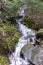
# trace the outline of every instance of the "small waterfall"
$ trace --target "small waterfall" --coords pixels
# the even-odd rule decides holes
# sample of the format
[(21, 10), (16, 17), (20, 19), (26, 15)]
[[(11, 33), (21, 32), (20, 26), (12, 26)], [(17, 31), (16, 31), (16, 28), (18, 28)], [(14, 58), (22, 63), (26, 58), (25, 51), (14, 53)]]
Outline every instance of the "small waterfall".
[[(15, 48), (15, 52), (12, 53), (9, 57), (10, 62), (11, 64), (9, 65), (29, 65), (29, 63), (26, 58), (25, 60), (20, 57), (20, 54), (21, 50), (25, 45), (30, 44), (34, 44), (35, 42), (35, 37), (36, 39), (35, 35), (35, 31), (26, 27), (26, 26), (20, 23), (22, 19), (22, 18), (18, 20), (17, 21), (17, 22), (19, 26), (19, 30), (22, 34), (22, 35), (19, 39), (17, 44)], [(23, 16), (24, 14), (24, 10), (20, 11), (19, 12), (20, 16)], [(31, 54), (29, 54), (29, 58), (31, 59)], [(30, 37), (32, 40), (32, 42), (30, 42)]]
[(24, 16), (24, 8), (20, 7), (20, 10), (18, 12), (19, 16)]

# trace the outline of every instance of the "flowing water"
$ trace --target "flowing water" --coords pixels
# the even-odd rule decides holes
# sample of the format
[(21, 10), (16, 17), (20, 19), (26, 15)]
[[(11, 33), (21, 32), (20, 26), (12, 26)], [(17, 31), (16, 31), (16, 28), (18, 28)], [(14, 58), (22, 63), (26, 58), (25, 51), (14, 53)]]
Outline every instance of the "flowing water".
[[(33, 60), (32, 58), (32, 54), (36, 52), (37, 53), (38, 50), (40, 49), (37, 46), (33, 48), (33, 45), (35, 43), (35, 38), (37, 37), (35, 35), (37, 35), (35, 34), (35, 31), (29, 28), (26, 27), (25, 25), (21, 24), (22, 18), (17, 20), (17, 23), (19, 27), (19, 30), (22, 33), (22, 36), (19, 38), (18, 42), (15, 48), (15, 52), (12, 53), (9, 57), (9, 60), (10, 60), (10, 65), (32, 65), (32, 64), (30, 64), (27, 59), (31, 60), (33, 62), (35, 60), (35, 63), (38, 62), (36, 61), (36, 58)], [(27, 52), (26, 53), (27, 53), (27, 57), (26, 54), (24, 54), (25, 55), (25, 59), (24, 59), (20, 57), (20, 52), (21, 52), (21, 50), (24, 46), (29, 45), (31, 46), (31, 49), (28, 49), (29, 51), (26, 50)], [(24, 9), (22, 11), (19, 11), (20, 17), (23, 14), (24, 15)], [(32, 50), (32, 48), (35, 50), (36, 50), (35, 52)], [(32, 40), (31, 42), (30, 40)], [(32, 52), (33, 51), (33, 53)], [(37, 49), (38, 49), (38, 50)], [(37, 64), (38, 65), (38, 64)], [(41, 65), (41, 64), (40, 65)]]

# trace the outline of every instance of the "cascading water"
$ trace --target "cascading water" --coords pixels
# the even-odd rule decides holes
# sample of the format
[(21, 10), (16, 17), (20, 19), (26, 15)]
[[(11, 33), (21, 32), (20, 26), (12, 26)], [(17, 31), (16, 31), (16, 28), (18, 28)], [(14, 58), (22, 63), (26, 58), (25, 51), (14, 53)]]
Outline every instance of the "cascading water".
[[(22, 20), (23, 19), (19, 19), (18, 21), (17, 19), (17, 22), (19, 26), (19, 30), (22, 34), (22, 35), (18, 41), (18, 42), (15, 48), (15, 52), (12, 53), (9, 57), (10, 62), (11, 64), (9, 65), (33, 65), (31, 64), (27, 61), (27, 58), (23, 59), (20, 57), (20, 54), (21, 50), (25, 45), (30, 44), (34, 44), (35, 42), (35, 37), (36, 39), (35, 32), (35, 31), (26, 27), (26, 26), (20, 23)], [(32, 52), (31, 53), (32, 48), (31, 48), (28, 53), (29, 53), (29, 60), (31, 60), (31, 56)], [(19, 11), (20, 17), (22, 15), (23, 17), (24, 13), (24, 9), (21, 11)], [(32, 39), (32, 42), (30, 42), (30, 39)]]
[[(9, 58), (11, 64), (9, 65), (28, 65), (29, 64), (28, 61), (21, 58), (20, 55), (21, 50), (23, 47), (24, 46), (28, 44), (34, 44), (35, 40), (33, 39), (37, 38), (35, 36), (35, 31), (27, 28), (26, 26), (20, 23), (20, 21), (23, 19), (19, 19), (18, 21), (17, 19), (17, 22), (19, 26), (19, 31), (21, 31), (22, 35), (19, 40), (15, 48), (15, 52), (13, 54), (12, 52), (12, 56), (11, 54)], [(34, 37), (31, 37), (33, 41), (30, 43), (30, 38), (28, 36), (28, 39), (25, 38), (29, 35), (30, 36), (31, 35)], [(24, 11), (23, 9), (20, 13), (19, 11), (20, 16), (23, 15), (24, 15)], [(30, 57), (31, 59), (31, 55), (30, 53)]]

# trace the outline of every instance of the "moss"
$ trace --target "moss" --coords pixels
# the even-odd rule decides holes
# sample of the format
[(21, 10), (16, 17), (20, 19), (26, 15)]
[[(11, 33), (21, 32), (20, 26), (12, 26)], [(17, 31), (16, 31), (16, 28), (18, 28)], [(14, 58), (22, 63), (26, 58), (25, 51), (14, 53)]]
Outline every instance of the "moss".
[(9, 65), (8, 60), (8, 58), (2, 55), (0, 55), (0, 65)]
[(17, 44), (19, 37), (18, 33), (16, 32), (12, 38), (10, 37), (7, 38), (6, 41), (9, 45), (10, 48), (14, 48), (12, 47), (15, 46)]
[[(17, 43), (20, 36), (20, 34), (17, 30), (17, 28), (15, 24), (13, 25), (9, 22), (11, 21), (7, 21), (3, 23), (2, 21), (2, 26), (0, 26), (0, 54), (5, 55), (3, 56), (0, 55), (1, 57), (0, 63), (1, 65), (5, 65), (6, 64), (7, 65), (9, 63), (5, 63), (4, 60), (4, 59), (7, 60), (5, 56), (7, 52), (8, 53), (9, 52), (9, 48), (12, 49), (12, 51), (14, 47)], [(9, 47), (8, 46), (9, 44)], [(6, 50), (6, 51), (5, 52), (5, 50)]]

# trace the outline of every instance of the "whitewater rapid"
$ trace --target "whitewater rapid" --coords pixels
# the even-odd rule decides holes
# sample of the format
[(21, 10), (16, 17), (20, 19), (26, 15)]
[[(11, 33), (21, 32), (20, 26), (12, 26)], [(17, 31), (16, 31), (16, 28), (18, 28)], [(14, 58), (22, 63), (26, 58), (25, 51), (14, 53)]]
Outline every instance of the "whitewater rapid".
[[(35, 42), (35, 40), (36, 36), (34, 35), (36, 35), (34, 30), (27, 28), (25, 25), (21, 24), (22, 18), (17, 20), (16, 20), (19, 27), (19, 31), (20, 31), (22, 35), (19, 39), (17, 44), (15, 48), (15, 52), (14, 52), (9, 56), (10, 64), (11, 65), (29, 65), (29, 61), (28, 63), (27, 58), (23, 59), (20, 57), (20, 54), (21, 50), (25, 45), (30, 44), (34, 44)], [(19, 15), (20, 16), (24, 16), (24, 9), (21, 9), (21, 7), (19, 13), (18, 11)], [(31, 54), (29, 54), (29, 58), (31, 59)], [(32, 40), (32, 42), (30, 42), (30, 37)]]
[[(19, 27), (19, 31), (21, 31), (22, 35), (18, 41), (18, 42), (15, 48), (15, 52), (11, 54), (15, 55), (14, 56), (13, 58), (12, 55), (9, 57), (11, 64), (12, 65), (28, 65), (29, 63), (28, 64), (27, 60), (22, 59), (20, 56), (21, 49), (26, 45), (29, 44), (34, 44), (35, 42), (35, 37), (36, 39), (35, 35), (35, 31), (31, 29), (29, 29), (24, 25), (19, 22), (19, 19), (18, 21)], [(30, 37), (32, 40), (32, 42), (30, 42)], [(31, 59), (31, 53), (29, 58)]]
[[(39, 53), (36, 56), (35, 60), (34, 60), (36, 64), (36, 65), (39, 65), (37, 62), (37, 56), (40, 56), (39, 53), (41, 54), (41, 53), (43, 53), (43, 52), (39, 51), (39, 49), (41, 49), (40, 47), (39, 48), (36, 46), (36, 48), (34, 48), (33, 47), (31, 49), (30, 48), (28, 53), (28, 58), (26, 56), (25, 59), (24, 59), (20, 57), (20, 53), (22, 48), (24, 47), (25, 45), (29, 45), (29, 44), (33, 45), (35, 43), (35, 39), (36, 39), (36, 34), (35, 34), (35, 31), (31, 29), (26, 27), (26, 26), (21, 23), (22, 20), (22, 18), (21, 19), (18, 19), (16, 20), (17, 23), (19, 28), (19, 30), (21, 32), (22, 36), (19, 38), (17, 45), (15, 46), (15, 52), (12, 53), (9, 57), (9, 60), (10, 60), (10, 65), (33, 65), (29, 63), (28, 59), (31, 60), (32, 58), (31, 57), (32, 57), (32, 49), (34, 49), (34, 51), (36, 52), (37, 50), (38, 49)], [(24, 9), (22, 10), (22, 9), (20, 9), (19, 14), (20, 16), (24, 16)], [(40, 62), (41, 63), (40, 59), (38, 62)], [(33, 52), (34, 53), (34, 52)], [(39, 58), (39, 57), (38, 57)], [(40, 65), (41, 65), (41, 64)]]

